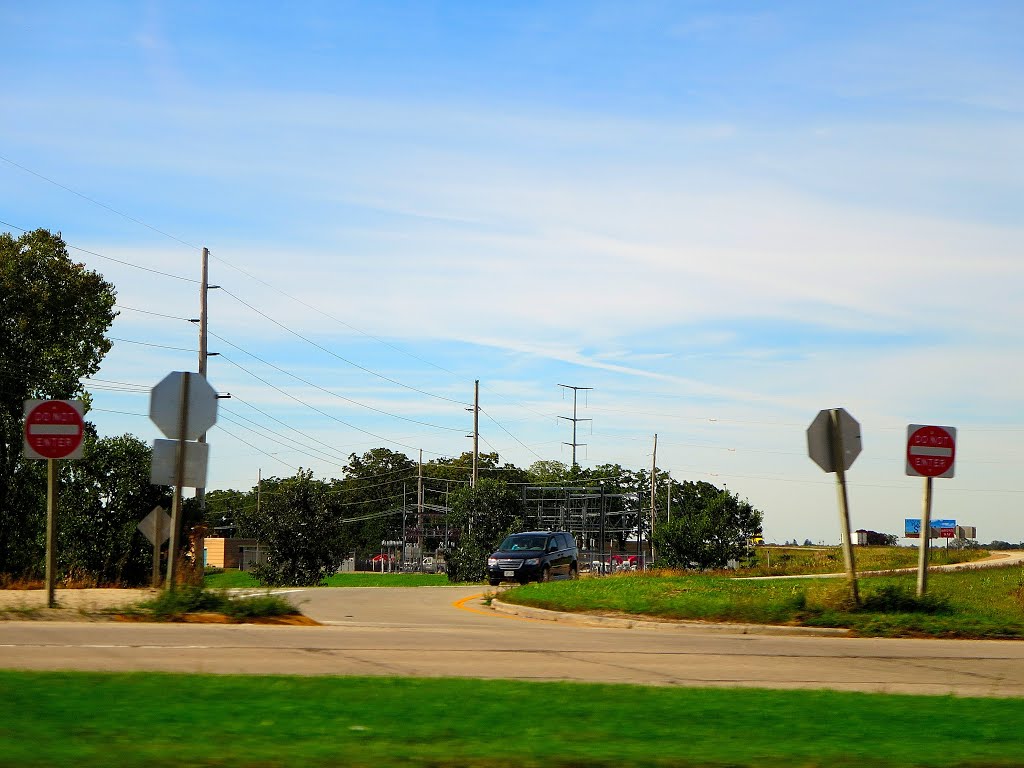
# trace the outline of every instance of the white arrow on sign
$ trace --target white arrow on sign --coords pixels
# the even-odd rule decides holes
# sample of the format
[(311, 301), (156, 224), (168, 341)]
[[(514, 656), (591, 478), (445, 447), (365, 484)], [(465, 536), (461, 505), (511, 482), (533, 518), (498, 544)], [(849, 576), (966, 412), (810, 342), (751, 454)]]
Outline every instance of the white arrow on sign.
[[(173, 440), (196, 440), (216, 423), (217, 409), (217, 393), (202, 375), (189, 372), (171, 372), (151, 390), (150, 411), (150, 418), (158, 426), (165, 436)], [(184, 435), (179, 434), (181, 412), (182, 406), (187, 406), (187, 416)], [(188, 380), (187, 402), (183, 402), (182, 397), (186, 376)]]

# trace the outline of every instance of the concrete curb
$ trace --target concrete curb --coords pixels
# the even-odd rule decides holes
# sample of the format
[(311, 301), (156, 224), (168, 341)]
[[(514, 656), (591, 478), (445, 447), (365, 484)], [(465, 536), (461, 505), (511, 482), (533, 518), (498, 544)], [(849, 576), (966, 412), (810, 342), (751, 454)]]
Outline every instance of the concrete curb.
[(496, 612), (532, 619), (583, 626), (670, 631), (686, 631), (706, 633), (741, 634), (849, 637), (852, 633), (846, 628), (823, 628), (775, 625), (714, 623), (693, 621), (655, 621), (588, 614), (569, 613), (507, 603), (493, 597), (489, 606)]

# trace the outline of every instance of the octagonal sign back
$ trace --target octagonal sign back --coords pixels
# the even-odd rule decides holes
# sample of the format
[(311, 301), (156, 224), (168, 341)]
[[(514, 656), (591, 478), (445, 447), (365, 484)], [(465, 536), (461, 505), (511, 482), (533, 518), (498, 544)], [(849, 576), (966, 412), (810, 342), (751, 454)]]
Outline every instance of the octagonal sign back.
[[(150, 409), (150, 418), (167, 438), (181, 440), (196, 440), (216, 423), (217, 405), (217, 393), (202, 375), (190, 372), (171, 372), (151, 390)], [(187, 403), (188, 411), (183, 435), (179, 433), (186, 377), (188, 382)]]
[[(831, 438), (831, 408), (820, 411), (807, 430), (808, 453), (811, 459), (827, 472), (836, 472), (837, 469), (833, 460)], [(843, 447), (843, 471), (848, 470), (861, 451), (862, 445), (859, 423), (843, 408), (837, 408), (837, 416)]]

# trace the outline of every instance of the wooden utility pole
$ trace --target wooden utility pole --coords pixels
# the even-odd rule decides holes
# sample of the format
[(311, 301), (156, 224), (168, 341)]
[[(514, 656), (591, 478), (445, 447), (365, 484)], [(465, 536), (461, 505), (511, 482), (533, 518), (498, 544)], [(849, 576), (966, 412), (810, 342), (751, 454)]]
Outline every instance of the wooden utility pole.
[(472, 470), (471, 487), (476, 487), (478, 476), (479, 450), (479, 380), (475, 380), (474, 393), (473, 422), (473, 453)]
[[(209, 252), (208, 248), (202, 247), (202, 274), (200, 296), (198, 372), (205, 380), (207, 377), (208, 345), (208, 280), (208, 266)], [(199, 507), (201, 518), (199, 524), (196, 528), (195, 545), (195, 564), (201, 577), (205, 563), (205, 488), (196, 488), (195, 495)], [(198, 437), (198, 442), (206, 443), (206, 432)]]
[(650, 524), (649, 543), (651, 566), (655, 558), (654, 539), (653, 541), (656, 509), (657, 465), (657, 435), (655, 432), (654, 436), (650, 490)]
[[(256, 503), (256, 519), (260, 520), (261, 498), (262, 470), (258, 468), (257, 496)], [(257, 539), (256, 548), (256, 565), (260, 565), (259, 542)]]
[(421, 571), (423, 564), (424, 525), (423, 492), (423, 478), (422, 449), (419, 449), (419, 455), (417, 485), (417, 532), (418, 530), (417, 542), (419, 554), (419, 563)]

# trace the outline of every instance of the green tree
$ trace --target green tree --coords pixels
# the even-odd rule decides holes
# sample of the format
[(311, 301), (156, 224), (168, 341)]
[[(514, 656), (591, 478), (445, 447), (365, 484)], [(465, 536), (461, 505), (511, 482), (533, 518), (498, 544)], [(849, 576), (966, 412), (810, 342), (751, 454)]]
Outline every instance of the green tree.
[(579, 466), (572, 468), (562, 462), (553, 460), (539, 460), (532, 463), (527, 470), (528, 482), (536, 484), (552, 484), (567, 483), (572, 481), (572, 469), (578, 470)]
[(445, 555), (448, 579), (453, 582), (479, 581), (486, 578), (486, 558), (508, 534), (522, 529), (524, 518), (523, 500), (521, 493), (503, 481), (483, 477), (475, 487), (462, 486), (452, 492), (449, 524), (457, 533), (459, 544)]
[(343, 524), (335, 506), (331, 504), (328, 484), (312, 478), (312, 471), (300, 469), (294, 477), (281, 480), (269, 479), (264, 482), (259, 509), (244, 507), (235, 512), (240, 535), (257, 539), (269, 548), (268, 562), (257, 565), (252, 574), (264, 584), (279, 586), (308, 586), (320, 584), (325, 577), (337, 571), (342, 559), (341, 533)]
[(151, 576), (152, 546), (136, 526), (158, 503), (169, 509), (169, 487), (150, 484), (151, 448), (136, 437), (129, 435), (99, 439), (87, 433), (83, 459), (68, 463), (62, 475), (57, 554), (59, 571), (64, 576), (101, 585), (133, 586), (148, 583)]
[(402, 528), (401, 511), (404, 503), (412, 503), (415, 498), (416, 482), (416, 464), (403, 453), (384, 448), (376, 448), (360, 455), (351, 454), (342, 480), (336, 480), (331, 484), (332, 499), (341, 517), (352, 521), (345, 524), (341, 530), (339, 544), (345, 554), (355, 552), (357, 557), (368, 557), (381, 551), (381, 542), (385, 540), (399, 540)]
[(21, 575), (39, 572), (42, 565), (45, 510), (45, 461), (22, 459), (23, 400), (30, 399), (77, 399), (85, 395), (80, 379), (95, 373), (112, 343), (104, 336), (114, 319), (115, 291), (100, 275), (71, 260), (63, 239), (41, 228), (14, 239), (9, 233), (0, 233), (0, 572)]
[[(500, 459), (499, 454), (495, 452), (477, 454), (477, 469), (478, 479), (487, 478), (505, 481), (509, 483), (526, 482), (528, 474), (526, 471), (507, 463), (503, 465), (499, 465)], [(458, 482), (469, 482), (472, 476), (473, 452), (465, 452), (456, 458), (440, 458), (428, 463), (430, 475), (435, 478)]]
[(671, 523), (664, 523), (655, 527), (654, 541), (659, 560), (670, 567), (709, 569), (724, 567), (730, 559), (738, 559), (747, 553), (749, 539), (761, 534), (763, 515), (746, 501), (739, 499), (736, 495), (705, 482), (685, 482), (673, 491), (673, 515)]
[(257, 501), (257, 494), (255, 490), (245, 492), (229, 489), (220, 489), (207, 492), (205, 499), (204, 521), (207, 527), (208, 535), (225, 536), (232, 534), (236, 526), (235, 520), (238, 511), (246, 507), (255, 508)]

